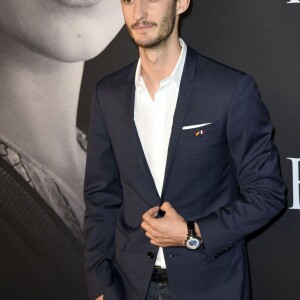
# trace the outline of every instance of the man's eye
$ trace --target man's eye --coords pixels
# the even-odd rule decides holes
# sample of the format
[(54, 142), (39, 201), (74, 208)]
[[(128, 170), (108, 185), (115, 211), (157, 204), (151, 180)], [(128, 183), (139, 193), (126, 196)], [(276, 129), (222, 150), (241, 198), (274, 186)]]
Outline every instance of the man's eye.
[(135, 1), (133, 0), (123, 0), (121, 1), (125, 4), (131, 4)]
[[(122, 3), (127, 4), (131, 4), (135, 2), (135, 0), (121, 0)], [(149, 2), (157, 2), (160, 0), (146, 0)]]

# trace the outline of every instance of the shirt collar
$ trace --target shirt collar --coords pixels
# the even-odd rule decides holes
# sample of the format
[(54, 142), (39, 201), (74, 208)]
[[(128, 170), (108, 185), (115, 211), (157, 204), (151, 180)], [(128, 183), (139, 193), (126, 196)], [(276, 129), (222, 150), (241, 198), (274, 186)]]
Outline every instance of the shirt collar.
[[(181, 78), (183, 71), (185, 61), (187, 52), (187, 47), (184, 41), (180, 38), (179, 37), (179, 41), (182, 48), (181, 53), (176, 65), (173, 70), (171, 74), (160, 82), (160, 86), (163, 86), (167, 84), (171, 81), (174, 81), (179, 87)], [(145, 85), (143, 79), (141, 75), (141, 59), (139, 58), (136, 70), (135, 77), (135, 84), (136, 88), (139, 87), (145, 87)]]

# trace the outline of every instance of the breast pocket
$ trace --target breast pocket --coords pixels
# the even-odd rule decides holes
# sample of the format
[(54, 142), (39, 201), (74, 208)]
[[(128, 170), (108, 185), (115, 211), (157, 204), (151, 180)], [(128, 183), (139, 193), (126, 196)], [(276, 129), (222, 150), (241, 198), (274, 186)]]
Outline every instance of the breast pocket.
[[(185, 155), (191, 158), (194, 158), (193, 163), (197, 164), (197, 161), (205, 158), (208, 161), (214, 161), (218, 157), (221, 150), (226, 142), (226, 134), (223, 134), (222, 128), (219, 121), (215, 121), (208, 125), (207, 125), (184, 130), (181, 130), (181, 132), (178, 146)], [(188, 125), (192, 123), (186, 124)]]
[[(191, 137), (196, 139), (203, 138), (210, 134), (217, 129), (218, 129), (218, 122), (213, 122), (211, 123), (203, 126), (199, 123), (198, 122), (199, 126), (195, 125), (188, 125), (184, 126), (182, 130), (181, 131), (180, 138), (184, 138)], [(185, 128), (186, 126), (186, 129), (183, 129)], [(190, 127), (192, 128), (187, 128)]]

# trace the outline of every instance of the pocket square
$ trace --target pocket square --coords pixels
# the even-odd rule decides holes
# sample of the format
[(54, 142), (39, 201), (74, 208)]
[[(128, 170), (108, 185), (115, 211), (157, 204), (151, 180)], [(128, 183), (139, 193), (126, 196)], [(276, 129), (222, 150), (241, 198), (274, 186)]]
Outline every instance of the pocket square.
[(199, 124), (186, 126), (182, 127), (182, 130), (186, 130), (190, 129), (199, 128), (203, 127), (207, 125), (209, 125), (212, 123), (202, 123), (204, 124)]

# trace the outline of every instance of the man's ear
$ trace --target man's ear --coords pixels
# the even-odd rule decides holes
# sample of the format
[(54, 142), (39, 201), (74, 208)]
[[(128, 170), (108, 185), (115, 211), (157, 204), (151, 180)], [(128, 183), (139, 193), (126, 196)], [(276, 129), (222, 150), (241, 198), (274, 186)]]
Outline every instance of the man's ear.
[(176, 11), (177, 15), (184, 13), (189, 7), (190, 3), (190, 0), (177, 0), (176, 7)]

